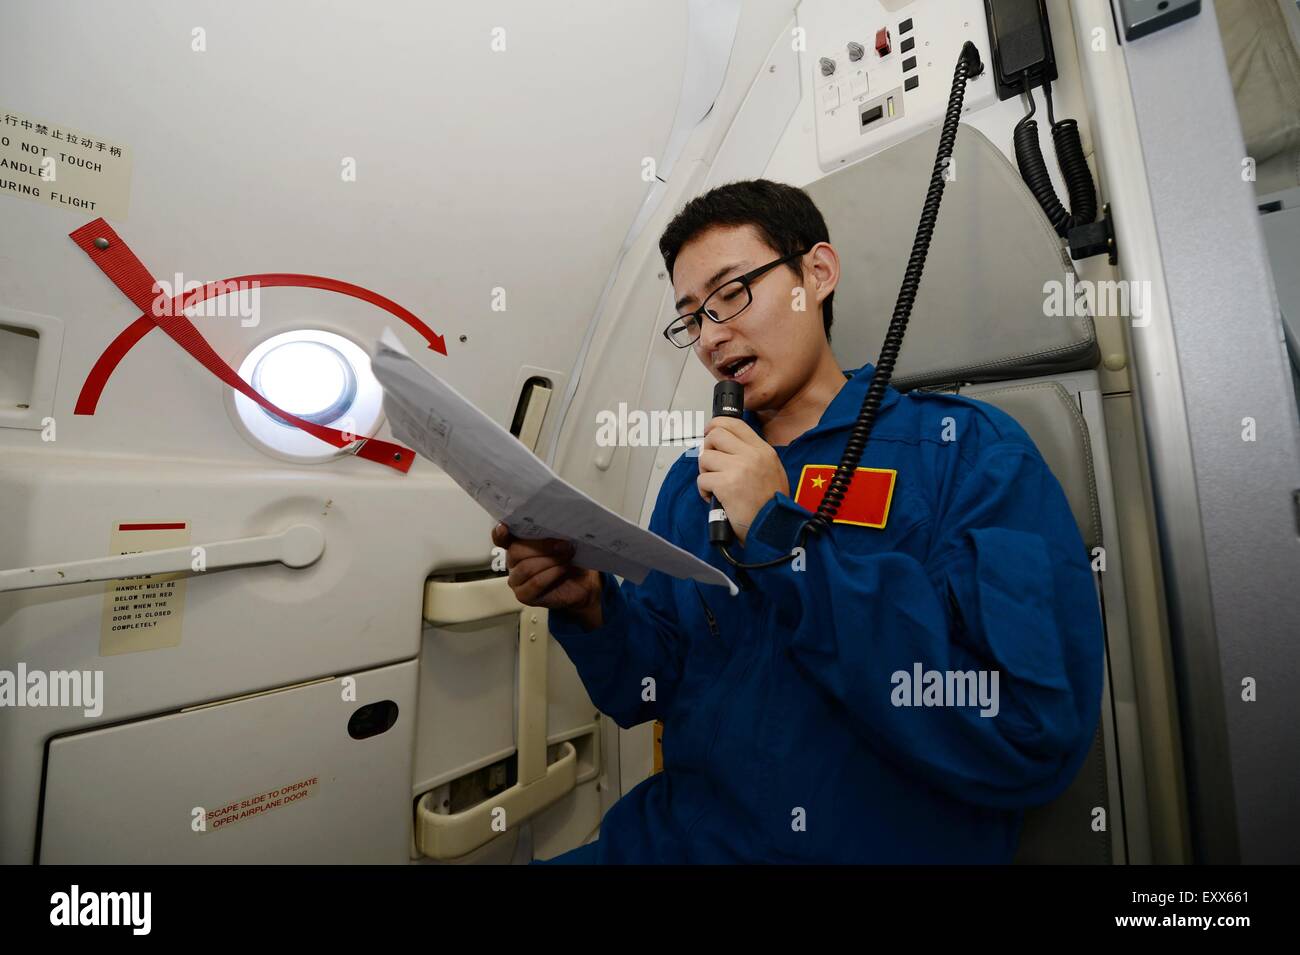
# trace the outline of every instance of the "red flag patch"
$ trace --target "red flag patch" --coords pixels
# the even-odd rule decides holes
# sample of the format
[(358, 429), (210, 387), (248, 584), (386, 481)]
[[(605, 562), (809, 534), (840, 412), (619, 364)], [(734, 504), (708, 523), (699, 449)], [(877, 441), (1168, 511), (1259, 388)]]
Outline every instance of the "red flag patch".
[[(858, 467), (840, 504), (834, 522), (883, 529), (887, 520), (897, 476), (896, 470)], [(808, 465), (803, 467), (796, 489), (794, 501), (810, 511), (817, 511), (838, 465)]]

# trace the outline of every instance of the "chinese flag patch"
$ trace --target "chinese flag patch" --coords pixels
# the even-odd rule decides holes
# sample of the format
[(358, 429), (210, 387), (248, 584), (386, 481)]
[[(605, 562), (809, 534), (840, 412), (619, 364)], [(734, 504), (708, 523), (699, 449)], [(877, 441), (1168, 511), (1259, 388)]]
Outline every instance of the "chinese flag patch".
[[(897, 476), (896, 470), (858, 467), (840, 504), (833, 522), (883, 529), (886, 523)], [(817, 511), (838, 465), (804, 465), (798, 482), (794, 499), (797, 504), (811, 511)]]

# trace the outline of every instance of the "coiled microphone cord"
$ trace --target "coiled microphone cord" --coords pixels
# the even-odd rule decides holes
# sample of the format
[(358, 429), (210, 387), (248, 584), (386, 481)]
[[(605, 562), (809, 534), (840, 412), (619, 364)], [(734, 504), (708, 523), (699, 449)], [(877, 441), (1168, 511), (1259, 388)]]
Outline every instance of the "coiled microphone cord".
[[(943, 194), (949, 162), (954, 146), (963, 103), (966, 82), (984, 72), (978, 49), (968, 40), (959, 55), (941, 131), (937, 154), (916, 234), (892, 316), (869, 387), (840, 461), (815, 514), (802, 525), (798, 537), (798, 546), (802, 546), (808, 533), (819, 534), (830, 528), (867, 444), (892, 375), (919, 287)], [(742, 570), (763, 568), (782, 564), (795, 558), (794, 552), (766, 562), (743, 563), (736, 560), (723, 544), (718, 548), (732, 565)]]

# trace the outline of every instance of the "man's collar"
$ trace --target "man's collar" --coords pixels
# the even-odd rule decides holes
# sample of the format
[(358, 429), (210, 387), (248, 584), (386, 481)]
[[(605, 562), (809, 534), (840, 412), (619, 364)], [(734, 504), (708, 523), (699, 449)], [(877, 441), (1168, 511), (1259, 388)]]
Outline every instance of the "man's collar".
[[(857, 418), (875, 370), (874, 365), (868, 362), (853, 372), (843, 372), (848, 380), (828, 405), (818, 423), (794, 440), (809, 437), (841, 427), (851, 426)], [(746, 409), (742, 413), (742, 419), (761, 435), (762, 429), (756, 414)], [(882, 411), (898, 401), (899, 393), (889, 386), (881, 403)]]

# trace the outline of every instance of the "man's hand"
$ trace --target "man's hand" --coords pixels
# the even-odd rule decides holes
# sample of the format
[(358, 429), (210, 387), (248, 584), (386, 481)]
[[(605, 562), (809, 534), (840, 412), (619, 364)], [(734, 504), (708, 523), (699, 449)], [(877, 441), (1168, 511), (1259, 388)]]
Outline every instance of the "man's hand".
[(601, 595), (601, 580), (599, 572), (578, 567), (571, 563), (574, 550), (569, 542), (558, 539), (522, 539), (514, 537), (504, 523), (498, 523), (492, 530), (492, 541), (497, 546), (505, 548), (508, 583), (518, 601), (526, 605), (566, 611), (574, 615), (588, 631), (602, 626)]
[(784, 467), (774, 449), (742, 419), (718, 415), (711, 419), (706, 429), (699, 457), (700, 476), (696, 479), (699, 492), (707, 503), (714, 494), (725, 510), (736, 536), (743, 546), (749, 527), (759, 510), (777, 493), (789, 494), (789, 483)]

